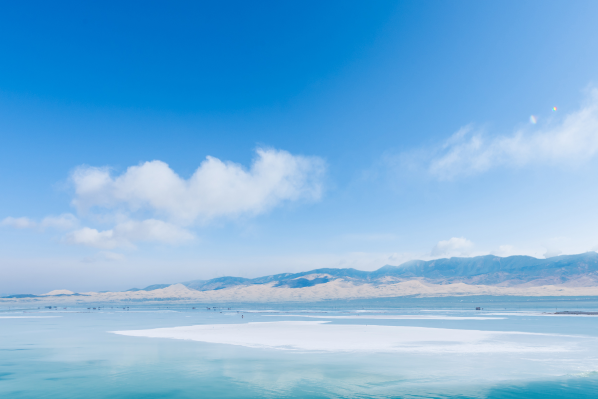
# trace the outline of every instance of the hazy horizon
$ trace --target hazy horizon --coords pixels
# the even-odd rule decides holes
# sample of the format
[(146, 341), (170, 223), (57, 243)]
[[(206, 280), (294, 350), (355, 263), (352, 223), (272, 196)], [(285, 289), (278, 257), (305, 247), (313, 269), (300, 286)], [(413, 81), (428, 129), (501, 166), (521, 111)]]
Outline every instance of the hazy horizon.
[[(209, 281), (213, 279), (191, 279), (184, 281), (155, 281), (149, 284), (139, 284), (126, 288), (110, 289), (110, 287), (104, 287), (103, 289), (94, 291), (99, 292), (120, 292), (134, 289), (138, 289), (142, 290), (149, 287), (160, 285), (165, 285), (184, 284), (199, 281)], [(389, 266), (394, 267), (408, 267), (411, 261), (407, 261), (397, 265), (385, 265), (373, 270), (363, 270), (352, 268), (326, 268), (334, 270), (349, 269), (359, 271), (375, 271), (385, 268)], [(92, 291), (92, 290), (77, 289), (76, 287), (57, 286), (50, 291), (60, 291), (65, 290), (77, 293), (80, 292)], [(412, 259), (412, 261), (417, 261), (432, 262), (436, 260), (477, 258), (475, 257), (454, 257), (444, 258), (440, 257), (427, 259)], [(557, 255), (550, 257), (539, 258), (531, 257), (540, 260), (546, 260), (554, 258), (564, 259), (570, 256), (583, 255), (590, 253), (596, 253), (596, 251), (590, 251), (585, 253), (568, 255)], [(33, 292), (31, 290), (27, 292), (14, 292), (0, 293), (1, 296), (20, 294), (28, 294), (39, 295), (48, 293), (43, 291)], [(285, 274), (299, 274), (311, 272), (324, 269), (319, 269), (309, 269), (293, 272), (278, 271), (272, 275)], [(238, 277), (250, 279), (269, 276), (267, 275), (239, 276), (233, 275), (223, 275), (213, 278), (215, 279), (231, 277), (236, 278)], [(528, 255), (518, 255), (500, 256), (491, 254), (482, 256), (489, 256), (503, 258), (508, 258), (514, 256), (523, 256), (528, 257)], [(74, 285), (86, 286), (79, 282)], [(115, 284), (122, 286), (122, 283)]]

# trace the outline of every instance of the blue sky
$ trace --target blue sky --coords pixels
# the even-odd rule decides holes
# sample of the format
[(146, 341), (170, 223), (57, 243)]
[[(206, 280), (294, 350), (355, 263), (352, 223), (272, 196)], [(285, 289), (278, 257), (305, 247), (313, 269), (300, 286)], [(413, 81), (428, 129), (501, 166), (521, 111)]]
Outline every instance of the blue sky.
[(43, 292), (53, 289), (110, 290), (231, 275), (247, 277), (325, 267), (352, 267), (369, 270), (410, 260), (454, 256), (529, 254), (538, 257), (597, 250), (598, 138), (598, 4), (594, 2), (509, 1), (505, 2), (299, 2), (176, 2), (104, 2), (95, 4), (26, 2), (6, 4), (0, 19), (0, 222), (0, 293)]

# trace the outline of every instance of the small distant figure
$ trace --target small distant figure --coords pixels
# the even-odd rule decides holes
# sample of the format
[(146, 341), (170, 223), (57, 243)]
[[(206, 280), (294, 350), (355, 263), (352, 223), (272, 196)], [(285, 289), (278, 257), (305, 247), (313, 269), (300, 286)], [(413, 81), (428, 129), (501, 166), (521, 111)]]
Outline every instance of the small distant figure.
[(481, 307), (476, 307), (476, 310), (479, 310), (477, 311), (481, 310)]
[(243, 314), (242, 317), (243, 318), (244, 318)]

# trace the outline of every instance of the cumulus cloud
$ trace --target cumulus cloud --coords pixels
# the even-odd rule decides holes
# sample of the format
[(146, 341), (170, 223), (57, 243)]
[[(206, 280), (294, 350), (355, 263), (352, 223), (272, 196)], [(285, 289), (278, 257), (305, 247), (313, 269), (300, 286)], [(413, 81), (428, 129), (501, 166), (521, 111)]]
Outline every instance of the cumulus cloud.
[(118, 224), (112, 229), (101, 231), (87, 227), (69, 233), (66, 237), (66, 243), (81, 245), (104, 249), (123, 248), (135, 248), (134, 242), (154, 242), (172, 244), (176, 244), (194, 239), (194, 236), (191, 232), (172, 224), (153, 219), (149, 219), (142, 221), (128, 221)]
[(179, 224), (190, 224), (198, 220), (207, 220), (221, 216), (253, 215), (262, 213), (283, 202), (303, 199), (318, 200), (322, 193), (322, 180), (326, 165), (321, 158), (296, 156), (285, 151), (269, 149), (258, 149), (256, 158), (249, 169), (231, 162), (225, 162), (213, 157), (207, 157), (189, 179), (180, 178), (165, 162), (153, 161), (130, 167), (121, 175), (113, 177), (108, 168), (80, 167), (75, 170), (71, 177), (75, 187), (76, 196), (72, 202), (81, 212), (94, 207), (109, 209), (121, 208), (128, 211), (149, 210), (166, 217)]
[[(194, 239), (194, 235), (186, 228), (199, 222), (206, 222), (213, 218), (260, 214), (284, 202), (303, 200), (318, 200), (322, 194), (322, 187), (326, 164), (321, 158), (292, 155), (286, 151), (270, 149), (258, 149), (256, 158), (249, 168), (207, 156), (190, 178), (185, 179), (176, 174), (166, 163), (157, 160), (130, 167), (121, 175), (114, 175), (109, 168), (81, 166), (70, 175), (75, 191), (72, 203), (83, 218), (94, 216), (90, 220), (107, 225), (102, 230), (94, 226), (82, 226), (78, 218), (70, 213), (46, 217), (39, 222), (25, 217), (18, 218), (8, 217), (1, 221), (1, 225), (24, 229), (28, 228), (43, 231), (47, 229), (57, 229), (71, 231), (63, 237), (63, 242), (103, 249), (135, 248), (135, 242), (147, 242), (177, 244)], [(120, 256), (104, 251), (101, 260), (117, 260)]]
[(437, 148), (427, 151), (420, 150), (402, 154), (402, 161), (411, 166), (415, 163), (424, 161), (428, 172), (440, 180), (449, 180), (457, 177), (482, 173), (497, 167), (521, 167), (532, 164), (545, 163), (574, 164), (586, 161), (598, 154), (598, 89), (592, 89), (585, 104), (578, 110), (567, 115), (557, 123), (548, 123), (543, 126), (535, 125), (517, 129), (514, 133), (506, 135), (489, 135), (482, 129), (477, 129), (470, 125), (463, 127)]
[(36, 222), (26, 217), (20, 217), (16, 218), (12, 217), (5, 217), (0, 224), (4, 226), (7, 226), (19, 229), (34, 228), (38, 225)]
[(465, 238), (461, 237), (454, 237), (448, 240), (439, 241), (433, 248), (430, 254), (433, 257), (466, 256), (470, 254), (473, 247), (473, 243), (469, 240)]

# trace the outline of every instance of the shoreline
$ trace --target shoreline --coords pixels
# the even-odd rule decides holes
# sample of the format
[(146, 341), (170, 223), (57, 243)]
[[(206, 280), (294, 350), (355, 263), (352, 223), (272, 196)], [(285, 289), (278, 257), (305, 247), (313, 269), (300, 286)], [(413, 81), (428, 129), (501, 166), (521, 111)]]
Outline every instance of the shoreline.
[(270, 303), (303, 303), (342, 300), (357, 300), (403, 298), (446, 298), (484, 296), (505, 297), (598, 297), (598, 287), (570, 287), (554, 285), (548, 285), (532, 287), (505, 287), (481, 285), (471, 285), (462, 283), (448, 284), (431, 284), (416, 280), (405, 281), (400, 283), (380, 285), (365, 284), (357, 285), (341, 279), (310, 287), (297, 288), (275, 287), (271, 284), (239, 286), (218, 290), (202, 291), (192, 290), (181, 284), (176, 284), (165, 288), (148, 291), (107, 292), (99, 293), (93, 292), (52, 295), (44, 295), (29, 297), (0, 298), (0, 304), (35, 303), (41, 304), (46, 302), (61, 303), (100, 303), (164, 301), (198, 303), (229, 303), (233, 302)]

